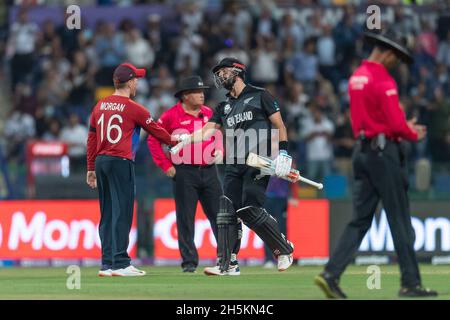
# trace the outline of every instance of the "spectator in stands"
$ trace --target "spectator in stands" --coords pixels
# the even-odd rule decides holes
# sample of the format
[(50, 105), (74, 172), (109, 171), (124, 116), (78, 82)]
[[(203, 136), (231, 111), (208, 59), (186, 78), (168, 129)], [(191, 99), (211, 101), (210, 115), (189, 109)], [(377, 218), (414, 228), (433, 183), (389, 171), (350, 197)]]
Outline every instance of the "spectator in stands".
[(444, 92), (450, 92), (450, 80), (449, 73), (446, 66), (442, 63), (437, 65), (435, 78), (437, 82), (436, 84), (437, 86), (441, 86), (443, 88)]
[(45, 74), (43, 81), (42, 80), (38, 89), (38, 98), (39, 104), (43, 106), (49, 114), (56, 117), (63, 118), (66, 116), (66, 112), (63, 106), (69, 92), (70, 86), (66, 79), (61, 79), (60, 75), (55, 70), (49, 69)]
[(309, 95), (313, 94), (314, 90), (314, 82), (316, 79), (318, 71), (318, 59), (315, 53), (315, 40), (312, 38), (310, 38), (305, 41), (303, 50), (296, 53), (286, 62), (285, 71), (285, 81), (288, 85), (292, 80), (294, 80), (302, 82), (305, 88), (305, 92)]
[(324, 19), (322, 10), (319, 8), (314, 8), (312, 14), (308, 16), (305, 24), (304, 25), (304, 34), (306, 39), (309, 38), (315, 38), (319, 37), (322, 33), (322, 22)]
[(126, 60), (130, 62), (134, 65), (140, 68), (150, 69), (154, 62), (155, 54), (152, 48), (147, 40), (143, 38), (139, 29), (132, 29), (126, 36)]
[(436, 58), (437, 62), (438, 62), (444, 65), (448, 68), (450, 68), (450, 30), (448, 30), (447, 35), (447, 37), (445, 41), (440, 42), (437, 55)]
[(274, 36), (278, 34), (278, 24), (269, 6), (264, 3), (261, 7), (261, 12), (259, 16), (255, 18), (253, 30), (255, 30), (256, 34), (262, 36)]
[(19, 109), (16, 109), (11, 112), (5, 123), (4, 132), (3, 131), (7, 144), (7, 149), (6, 154), (8, 161), (11, 161), (19, 163), (24, 163), (25, 159), (25, 153), (27, 141), (35, 136), (35, 122), (34, 118), (30, 115), (24, 112)]
[(98, 67), (98, 58), (96, 49), (94, 43), (94, 34), (92, 30), (86, 27), (83, 31), (78, 34), (78, 38), (79, 50), (84, 52), (89, 62), (95, 72)]
[(46, 109), (42, 106), (38, 106), (36, 110), (34, 115), (36, 132), (36, 138), (40, 140), (48, 128), (49, 117), (46, 113)]
[(291, 38), (294, 44), (294, 48), (296, 51), (301, 49), (303, 45), (305, 39), (305, 35), (303, 30), (300, 24), (295, 21), (296, 16), (295, 15), (296, 12), (294, 8), (285, 13), (281, 19), (278, 37), (281, 43), (285, 43), (289, 37)]
[(330, 81), (324, 78), (319, 72), (316, 79), (315, 91), (316, 95), (316, 100), (324, 113), (329, 119), (337, 119), (341, 111), (339, 104), (338, 99), (335, 93), (334, 88)]
[(319, 181), (323, 180), (323, 178), (331, 173), (333, 156), (333, 147), (331, 141), (334, 131), (334, 124), (322, 114), (320, 108), (315, 105), (311, 105), (311, 116), (305, 118), (305, 119), (302, 123), (302, 136), (306, 143), (306, 163), (308, 178)]
[(97, 76), (97, 83), (102, 86), (112, 86), (111, 81), (114, 68), (124, 60), (125, 56), (125, 45), (123, 35), (115, 32), (114, 24), (110, 23), (100, 22), (97, 27), (95, 41), (96, 52), (99, 60), (99, 68)]
[(25, 113), (32, 115), (34, 114), (38, 105), (37, 99), (33, 91), (32, 85), (29, 83), (18, 83), (14, 95), (13, 100), (14, 107), (16, 110), (20, 110)]
[(47, 141), (59, 141), (60, 139), (61, 128), (61, 124), (59, 120), (55, 118), (51, 118), (48, 123), (48, 130), (43, 134), (42, 139), (42, 140)]
[(263, 87), (267, 85), (274, 84), (278, 81), (279, 65), (279, 56), (274, 37), (270, 36), (257, 36), (257, 46), (252, 53), (252, 60), (251, 77), (253, 82), (256, 86)]
[(18, 21), (12, 24), (7, 45), (7, 49), (6, 54), (8, 59), (11, 59), (11, 79), (12, 89), (14, 90), (18, 82), (25, 81), (27, 77), (31, 72), (33, 68), (35, 60), (35, 56), (34, 52), (36, 47), (39, 31), (38, 26), (34, 23), (28, 21), (28, 14), (25, 9), (21, 9), (18, 14)]
[(294, 81), (289, 88), (287, 97), (284, 103), (284, 107), (286, 114), (286, 121), (289, 127), (295, 127), (296, 131), (300, 130), (300, 122), (306, 117), (310, 115), (310, 112), (307, 107), (307, 104), (310, 100), (309, 96), (304, 93), (303, 85), (299, 81)]
[(88, 135), (88, 130), (86, 126), (80, 124), (80, 118), (76, 113), (72, 113), (69, 117), (69, 121), (67, 126), (62, 129), (59, 137), (61, 141), (67, 143), (68, 147), (68, 154), (70, 158), (71, 162), (72, 170), (80, 172), (85, 171), (86, 153), (86, 143)]
[(252, 25), (253, 21), (249, 10), (243, 9), (244, 3), (240, 1), (232, 0), (225, 7), (225, 12), (221, 17), (219, 22), (221, 26), (226, 28), (230, 25), (232, 29), (231, 32), (231, 36), (236, 42), (237, 46), (245, 50), (249, 50), (251, 43), (251, 34), (253, 26)]
[(420, 30), (420, 21), (417, 21), (414, 15), (412, 15), (410, 11), (408, 13), (405, 9), (405, 7), (399, 6), (394, 6), (394, 19), (395, 23), (393, 24), (393, 28), (402, 34), (406, 35), (417, 34)]
[(332, 26), (328, 24), (323, 26), (323, 34), (318, 38), (317, 43), (317, 51), (319, 68), (320, 72), (326, 79), (330, 80), (335, 90), (337, 90), (339, 79), (339, 74), (336, 68), (336, 45), (335, 40), (332, 35)]
[(172, 93), (171, 95), (168, 91), (164, 91), (161, 86), (157, 85), (153, 85), (151, 89), (151, 95), (146, 104), (144, 104), (149, 110), (153, 117), (157, 118), (165, 111), (176, 103), (176, 101)]
[(183, 74), (189, 74), (196, 73), (200, 66), (200, 50), (204, 42), (202, 37), (197, 33), (192, 33), (186, 26), (182, 26), (182, 31), (177, 41), (175, 41), (175, 50), (176, 52), (174, 69), (178, 74), (179, 77)]
[(341, 21), (335, 26), (333, 33), (333, 37), (335, 38), (336, 48), (336, 53), (337, 65), (339, 68), (341, 78), (348, 78), (350, 74), (350, 65), (357, 52), (356, 47), (357, 40), (360, 35), (361, 28), (355, 23), (354, 18), (354, 9), (350, 6), (346, 6), (344, 15)]
[(158, 13), (153, 13), (148, 16), (147, 20), (147, 24), (144, 33), (144, 37), (149, 41), (149, 45), (152, 47), (155, 57), (155, 65), (168, 62), (167, 58), (168, 54), (167, 43), (169, 37), (163, 30), (161, 24), (161, 17)]
[(74, 53), (72, 66), (68, 76), (68, 80), (70, 89), (66, 101), (68, 114), (75, 113), (84, 121), (88, 118), (90, 111), (90, 104), (93, 99), (95, 84), (94, 78), (95, 70), (87, 58), (86, 54), (82, 51), (79, 50)]
[(163, 91), (168, 93), (169, 94), (175, 90), (175, 80), (173, 76), (171, 74), (169, 68), (165, 65), (159, 65), (157, 69), (155, 70), (154, 71), (155, 75), (150, 81), (150, 86), (159, 86), (162, 90)]
[(55, 41), (55, 39), (59, 38), (59, 36), (56, 31), (56, 27), (54, 21), (49, 19), (44, 22), (42, 29), (42, 32), (39, 38), (39, 54), (43, 56), (48, 56), (51, 54), (52, 50), (53, 41)]
[(199, 28), (203, 21), (203, 17), (204, 13), (198, 2), (194, 1), (189, 1), (182, 4), (181, 9), (181, 21), (185, 28), (188, 32), (188, 34), (193, 34), (198, 32)]
[(351, 158), (355, 141), (353, 134), (350, 117), (350, 109), (348, 108), (337, 118), (336, 125), (336, 130), (333, 139), (334, 149), (335, 163), (337, 168), (339, 172), (346, 175), (350, 175), (351, 171)]
[(421, 32), (417, 35), (417, 40), (416, 40), (421, 46), (426, 53), (434, 58), (435, 58), (438, 50), (438, 40), (437, 36), (432, 28), (432, 26), (425, 20), (423, 21), (422, 22), (422, 28)]
[(431, 105), (430, 116), (429, 135), (431, 156), (435, 162), (450, 162), (450, 97), (446, 96), (442, 88), (439, 87), (434, 90), (434, 100)]

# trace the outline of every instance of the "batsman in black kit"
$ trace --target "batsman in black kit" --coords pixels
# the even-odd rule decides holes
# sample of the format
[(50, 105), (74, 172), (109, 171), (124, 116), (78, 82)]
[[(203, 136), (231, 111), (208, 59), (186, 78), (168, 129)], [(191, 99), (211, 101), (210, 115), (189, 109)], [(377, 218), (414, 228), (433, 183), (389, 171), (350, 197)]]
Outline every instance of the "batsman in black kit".
[[(275, 160), (275, 174), (281, 177), (289, 174), (293, 160), (287, 153), (287, 133), (279, 109), (277, 101), (264, 89), (253, 86), (244, 82), (246, 69), (245, 65), (235, 58), (224, 58), (213, 69), (216, 86), (228, 90), (227, 99), (217, 107), (212, 118), (202, 129), (185, 138), (184, 143), (195, 143), (207, 139), (218, 129), (224, 129), (226, 140), (226, 164), (224, 180), (224, 194), (220, 200), (220, 209), (217, 217), (218, 233), (218, 266), (205, 268), (205, 275), (239, 275), (240, 271), (237, 259), (242, 231), (241, 220), (264, 241), (278, 259), (278, 271), (285, 271), (293, 262), (293, 246), (279, 230), (277, 222), (263, 207), (266, 198), (265, 193), (270, 176), (262, 176), (259, 170), (246, 165), (245, 160), (249, 153), (253, 152), (265, 156), (269, 155), (264, 153), (271, 149), (271, 128), (279, 130), (279, 153)], [(235, 143), (230, 146), (230, 141)]]

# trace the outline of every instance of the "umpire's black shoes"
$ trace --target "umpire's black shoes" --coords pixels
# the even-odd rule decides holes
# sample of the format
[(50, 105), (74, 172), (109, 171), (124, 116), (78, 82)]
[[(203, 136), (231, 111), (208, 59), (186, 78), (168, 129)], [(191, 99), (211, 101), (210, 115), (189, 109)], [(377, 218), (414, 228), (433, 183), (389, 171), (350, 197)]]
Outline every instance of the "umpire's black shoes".
[(431, 290), (427, 288), (424, 288), (420, 286), (415, 286), (417, 287), (405, 287), (401, 288), (398, 294), (399, 297), (412, 297), (410, 298), (417, 297), (435, 297), (438, 295), (437, 291)]
[(192, 266), (188, 266), (183, 268), (183, 273), (196, 273), (196, 267)]
[(315, 284), (324, 292), (327, 297), (327, 298), (334, 299), (346, 299), (347, 297), (340, 287), (339, 288), (338, 280), (330, 274), (326, 272), (322, 272), (322, 273), (315, 277)]

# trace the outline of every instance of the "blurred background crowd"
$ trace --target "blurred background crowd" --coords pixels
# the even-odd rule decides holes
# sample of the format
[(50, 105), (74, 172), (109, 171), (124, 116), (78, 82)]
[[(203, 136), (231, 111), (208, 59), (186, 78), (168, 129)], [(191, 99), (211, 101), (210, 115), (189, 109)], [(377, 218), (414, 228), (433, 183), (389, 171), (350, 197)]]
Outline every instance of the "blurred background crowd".
[[(0, 92), (1, 168), (10, 190), (1, 194), (6, 198), (26, 198), (26, 145), (29, 140), (62, 141), (68, 144), (72, 175), (85, 173), (87, 126), (90, 110), (98, 99), (112, 92), (112, 69), (125, 60), (148, 70), (147, 77), (140, 81), (137, 101), (147, 107), (155, 118), (176, 103), (174, 95), (177, 81), (182, 77), (198, 73), (212, 88), (206, 92), (206, 104), (214, 108), (224, 97), (224, 92), (214, 88), (211, 67), (224, 56), (235, 56), (249, 67), (249, 83), (267, 88), (279, 101), (289, 130), (291, 151), (301, 172), (311, 179), (325, 180), (328, 194), (296, 190), (303, 196), (345, 197), (349, 195), (351, 170), (350, 159), (354, 143), (351, 128), (347, 90), (348, 77), (367, 54), (369, 49), (362, 42), (367, 6), (372, 3), (382, 5), (383, 25), (399, 29), (406, 35), (414, 53), (416, 63), (411, 66), (401, 65), (394, 73), (399, 89), (402, 105), (408, 117), (417, 117), (419, 122), (428, 126), (428, 138), (421, 143), (407, 146), (410, 157), (412, 190), (429, 198), (450, 191), (450, 1), (404, 0), (372, 1), (320, 0), (206, 1), (171, 1), (83, 0), (77, 1), (27, 0), (6, 2), (0, 9), (0, 58)], [(144, 139), (136, 160), (138, 178), (142, 178), (145, 191), (153, 196), (170, 196), (170, 182), (153, 164)], [(81, 30), (69, 30), (64, 23), (65, 8), (62, 3), (81, 5)], [(133, 12), (132, 16), (101, 16), (92, 9), (95, 5), (97, 10), (118, 5), (115, 12)], [(43, 18), (36, 11), (44, 5), (59, 5), (58, 14)]]

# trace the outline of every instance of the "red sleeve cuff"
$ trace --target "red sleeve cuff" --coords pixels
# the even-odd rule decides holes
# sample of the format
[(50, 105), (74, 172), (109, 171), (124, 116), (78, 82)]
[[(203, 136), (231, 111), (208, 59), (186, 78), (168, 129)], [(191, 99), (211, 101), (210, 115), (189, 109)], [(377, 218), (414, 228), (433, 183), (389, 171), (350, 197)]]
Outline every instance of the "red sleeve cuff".
[(161, 166), (161, 168), (165, 174), (167, 172), (169, 168), (173, 166), (174, 165), (170, 162), (164, 162)]

